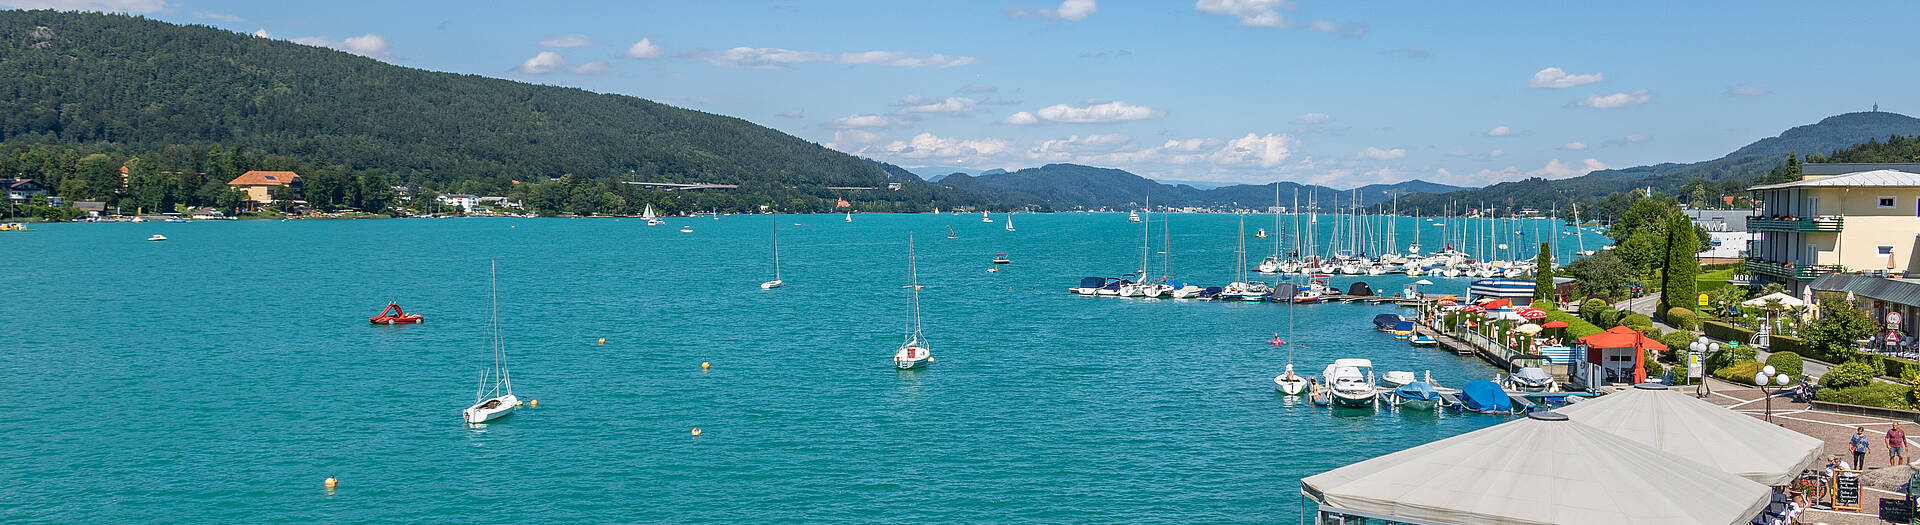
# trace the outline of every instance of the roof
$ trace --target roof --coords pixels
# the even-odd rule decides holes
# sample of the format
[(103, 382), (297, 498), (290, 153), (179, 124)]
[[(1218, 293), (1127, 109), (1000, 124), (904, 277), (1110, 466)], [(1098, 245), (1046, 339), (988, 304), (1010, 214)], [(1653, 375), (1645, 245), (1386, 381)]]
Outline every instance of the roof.
[(1920, 187), (1920, 173), (1887, 169), (1855, 172), (1813, 179), (1804, 179), (1799, 181), (1751, 187), (1750, 190), (1764, 190), (1798, 188), (1839, 187)]
[(1602, 333), (1591, 335), (1578, 339), (1592, 348), (1637, 348), (1643, 350), (1667, 350), (1667, 346), (1654, 339), (1647, 337), (1639, 331), (1623, 326), (1616, 326)]
[(1821, 291), (1852, 292), (1859, 296), (1906, 305), (1920, 306), (1920, 279), (1901, 279), (1862, 275), (1840, 274), (1827, 274), (1816, 279), (1809, 285), (1812, 289)]
[(297, 173), (290, 171), (262, 171), (256, 170), (246, 172), (229, 182), (229, 186), (245, 186), (264, 185), (283, 186), (291, 183), (300, 177)]
[(1556, 409), (1575, 420), (1643, 444), (1695, 460), (1764, 485), (1783, 486), (1814, 462), (1825, 448), (1820, 439), (1805, 435), (1676, 391), (1633, 388)]
[(1804, 306), (1805, 302), (1795, 297), (1779, 292), (1769, 294), (1742, 302), (1741, 304), (1746, 306), (1763, 307), (1767, 305), (1769, 301), (1777, 301), (1783, 306)]
[(1434, 523), (1605, 525), (1625, 523), (1679, 523), (1732, 525), (1746, 523), (1770, 503), (1771, 488), (1554, 413), (1538, 414), (1360, 462), (1302, 479), (1302, 492), (1329, 511), (1347, 510), (1407, 521)]
[(1920, 163), (1802, 163), (1801, 168), (1801, 173), (1811, 175), (1836, 175), (1875, 170), (1895, 170), (1913, 173), (1920, 173)]

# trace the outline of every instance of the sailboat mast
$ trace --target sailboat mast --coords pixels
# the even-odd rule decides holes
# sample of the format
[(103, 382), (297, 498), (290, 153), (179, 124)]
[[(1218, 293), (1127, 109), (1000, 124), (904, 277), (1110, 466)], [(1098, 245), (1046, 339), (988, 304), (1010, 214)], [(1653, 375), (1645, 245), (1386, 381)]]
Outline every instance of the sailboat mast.
[(510, 372), (504, 362), (504, 345), (499, 320), (499, 315), (497, 297), (497, 261), (490, 260), (491, 310), (491, 318), (495, 358), (495, 367), (501, 383), (505, 388), (507, 394), (511, 394)]
[(781, 281), (780, 267), (778, 255), (778, 243), (777, 239), (778, 223), (778, 217), (774, 215), (772, 222), (773, 258), (773, 264), (775, 271), (775, 281)]
[(1277, 262), (1279, 258), (1281, 242), (1280, 216), (1279, 203), (1279, 182), (1274, 183), (1275, 193), (1275, 209), (1273, 211), (1274, 222), (1275, 226), (1273, 234), (1274, 238), (1274, 246), (1273, 257)]
[(1145, 197), (1147, 210), (1143, 216), (1142, 262), (1138, 274), (1140, 281), (1144, 282), (1146, 280), (1149, 262), (1149, 241), (1151, 217), (1151, 213), (1150, 194)]

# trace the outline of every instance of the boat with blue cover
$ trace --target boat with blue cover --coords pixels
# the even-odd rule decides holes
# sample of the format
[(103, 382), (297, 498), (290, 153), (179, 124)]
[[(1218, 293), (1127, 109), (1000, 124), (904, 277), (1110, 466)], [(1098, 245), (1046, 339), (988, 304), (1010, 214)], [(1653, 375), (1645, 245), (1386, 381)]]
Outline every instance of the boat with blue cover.
[(1461, 408), (1474, 412), (1492, 414), (1508, 414), (1515, 413), (1514, 402), (1500, 386), (1499, 384), (1489, 380), (1473, 380), (1464, 385), (1459, 395)]
[(1393, 405), (1405, 409), (1428, 410), (1435, 408), (1442, 398), (1439, 392), (1431, 385), (1424, 381), (1417, 381), (1398, 387), (1392, 391)]
[(1403, 321), (1399, 315), (1390, 313), (1384, 313), (1374, 316), (1373, 321), (1379, 331), (1386, 332), (1392, 332), (1397, 325)]

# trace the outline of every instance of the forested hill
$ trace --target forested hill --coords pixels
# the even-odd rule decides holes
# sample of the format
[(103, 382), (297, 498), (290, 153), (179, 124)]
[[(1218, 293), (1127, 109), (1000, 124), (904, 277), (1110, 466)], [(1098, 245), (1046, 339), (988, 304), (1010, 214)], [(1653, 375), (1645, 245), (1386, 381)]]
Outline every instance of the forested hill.
[(482, 178), (497, 184), (572, 173), (593, 177), (621, 176), (661, 182), (772, 183), (805, 186), (878, 186), (888, 181), (889, 174), (874, 164), (744, 120), (673, 107), (634, 97), (401, 67), (337, 51), (198, 26), (183, 26), (131, 16), (41, 11), (0, 11), (0, 142), (11, 144), (113, 144), (135, 151), (156, 151), (167, 146), (215, 144), (323, 163), (445, 182), (455, 178)]
[[(1273, 204), (1275, 184), (1233, 185), (1203, 190), (1182, 184), (1173, 185), (1157, 182), (1124, 170), (1071, 164), (1050, 164), (1011, 172), (985, 173), (975, 176), (957, 172), (940, 179), (938, 184), (966, 191), (995, 202), (1036, 204), (1056, 209), (1137, 208), (1150, 200), (1156, 206), (1184, 206), (1264, 208)], [(1357, 196), (1365, 205), (1391, 201), (1395, 193), (1405, 195), (1418, 192), (1450, 191), (1462, 188), (1418, 180), (1413, 180), (1391, 185), (1379, 184), (1347, 190), (1287, 182), (1277, 183), (1282, 205), (1290, 205), (1297, 191), (1302, 206), (1314, 199), (1323, 210), (1348, 205)]]

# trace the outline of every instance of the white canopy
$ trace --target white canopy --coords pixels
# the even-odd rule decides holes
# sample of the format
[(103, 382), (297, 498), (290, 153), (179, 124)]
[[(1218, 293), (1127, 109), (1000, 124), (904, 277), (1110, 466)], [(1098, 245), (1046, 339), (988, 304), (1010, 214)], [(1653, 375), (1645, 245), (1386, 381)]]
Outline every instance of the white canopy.
[(1744, 306), (1765, 307), (1769, 301), (1778, 301), (1780, 305), (1789, 307), (1806, 305), (1804, 301), (1787, 294), (1777, 292), (1749, 300), (1742, 303)]
[(1825, 448), (1821, 440), (1759, 420), (1683, 393), (1667, 391), (1664, 385), (1643, 385), (1591, 400), (1573, 404), (1557, 410), (1576, 421), (1719, 469), (1769, 486), (1784, 486), (1815, 461)]
[(1551, 413), (1535, 413), (1529, 417), (1363, 461), (1301, 480), (1302, 491), (1327, 511), (1350, 511), (1387, 519), (1401, 518), (1432, 523), (1606, 525), (1633, 524), (1745, 524), (1769, 504), (1771, 488)]

